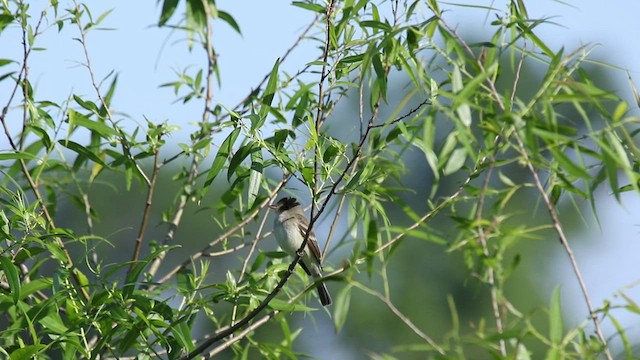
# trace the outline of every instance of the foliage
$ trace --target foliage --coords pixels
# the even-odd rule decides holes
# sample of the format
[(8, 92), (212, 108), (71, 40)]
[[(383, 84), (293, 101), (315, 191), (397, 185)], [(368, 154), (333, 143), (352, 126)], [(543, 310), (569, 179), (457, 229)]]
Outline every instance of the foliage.
[[(267, 251), (257, 246), (270, 235), (267, 206), (282, 193), (292, 193), (311, 204), (311, 226), (324, 218), (330, 229), (323, 255), (344, 251), (345, 260), (328, 259), (326, 269), (336, 303), (320, 316), (330, 316), (337, 331), (345, 331), (356, 310), (356, 296), (384, 305), (382, 318), (398, 321), (413, 335), (370, 357), (383, 359), (417, 353), (420, 358), (529, 358), (544, 352), (547, 359), (612, 357), (609, 339), (622, 338), (624, 355), (633, 356), (627, 335), (610, 312), (610, 304), (592, 304), (557, 209), (565, 199), (585, 199), (594, 205), (594, 192), (604, 185), (617, 200), (623, 192), (639, 192), (638, 150), (627, 103), (591, 80), (588, 47), (554, 50), (535, 34), (546, 19), (530, 19), (522, 1), (512, 1), (504, 8), (476, 7), (477, 15), (494, 14), (493, 33), (471, 44), (449, 22), (456, 10), (445, 12), (438, 1), (294, 1), (291, 5), (314, 16), (308, 28), (280, 59), (272, 59), (272, 71), (236, 106), (219, 104), (213, 99), (221, 78), (213, 26), (220, 22), (241, 33), (241, 24), (214, 2), (163, 0), (158, 22), (159, 31), (171, 30), (187, 38), (188, 51), (201, 55), (201, 62), (176, 72), (175, 80), (159, 85), (173, 90), (177, 101), (201, 107), (201, 117), (190, 131), (189, 141), (176, 144), (168, 139), (179, 130), (177, 120), (128, 119), (117, 111), (118, 76), (111, 74), (99, 82), (92, 66), (87, 33), (101, 30), (111, 13), (91, 14), (90, 4), (51, 1), (41, 13), (28, 2), (16, 0), (0, 4), (0, 36), (23, 47), (21, 58), (0, 59), (0, 84), (11, 90), (0, 95), (5, 144), (0, 153), (2, 177), (0, 185), (2, 249), (0, 260), (2, 325), (0, 352), (14, 360), (36, 357), (85, 358), (184, 358), (225, 352), (236, 357), (296, 358), (298, 333), (290, 315), (315, 310), (316, 301), (303, 302), (312, 285), (283, 253)], [(393, 268), (402, 262), (402, 252), (422, 242), (441, 248), (453, 259), (461, 256), (460, 271), (484, 290), (489, 311), (462, 324), (455, 298), (445, 294), (452, 326), (440, 333), (427, 331), (431, 325), (405, 313), (398, 304), (403, 295), (394, 294)], [(521, 257), (514, 250), (524, 242), (543, 237), (558, 238), (570, 260), (589, 310), (584, 323), (566, 328), (558, 288), (546, 302), (544, 314), (517, 309), (505, 288)], [(30, 60), (42, 37), (71, 28), (85, 55), (86, 81), (94, 90), (93, 95), (74, 94), (59, 104), (39, 97), (29, 72)], [(136, 230), (127, 259), (115, 261), (102, 255), (103, 248), (128, 248), (109, 239), (115, 229), (100, 233), (94, 224), (101, 218), (98, 187), (106, 183), (143, 196), (134, 206), (142, 211), (125, 225)], [(188, 210), (207, 212), (218, 227), (218, 234), (199, 250), (177, 240)], [(429, 173), (419, 189), (412, 189), (406, 180), (411, 166), (406, 155), (417, 148)], [(301, 69), (286, 68), (289, 53), (309, 45), (318, 47)], [(65, 227), (64, 203), (73, 202), (84, 223)], [(522, 199), (540, 205), (524, 218), (517, 210)], [(162, 240), (152, 239), (149, 224), (165, 223)], [(159, 180), (172, 175), (173, 194), (160, 189)], [(531, 69), (545, 69), (541, 80), (523, 79)], [(278, 328), (271, 339), (259, 335), (262, 325)], [(22, 39), (8, 39), (3, 32), (19, 27)], [(618, 334), (603, 334), (602, 322), (614, 324)], [(640, 310), (630, 298), (622, 297), (630, 314)], [(160, 205), (160, 199), (172, 199), (170, 206)]]

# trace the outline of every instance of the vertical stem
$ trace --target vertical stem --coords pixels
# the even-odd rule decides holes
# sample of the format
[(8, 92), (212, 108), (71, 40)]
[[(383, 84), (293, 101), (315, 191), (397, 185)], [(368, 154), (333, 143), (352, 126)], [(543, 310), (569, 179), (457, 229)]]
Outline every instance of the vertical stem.
[[(324, 120), (324, 83), (328, 75), (327, 70), (327, 62), (331, 38), (330, 34), (331, 30), (331, 18), (336, 0), (331, 0), (326, 11), (326, 30), (324, 48), (322, 62), (323, 62), (320, 79), (318, 86), (318, 103), (315, 121), (315, 134), (319, 137), (321, 127)], [(314, 182), (312, 186), (312, 205), (310, 213), (312, 218), (314, 217), (316, 201), (316, 197), (318, 193), (318, 183), (320, 150), (317, 143), (314, 150)]]

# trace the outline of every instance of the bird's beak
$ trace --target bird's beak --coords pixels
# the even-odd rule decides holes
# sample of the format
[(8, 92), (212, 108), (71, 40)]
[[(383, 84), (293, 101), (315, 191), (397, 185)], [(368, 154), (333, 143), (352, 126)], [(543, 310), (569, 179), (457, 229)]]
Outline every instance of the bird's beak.
[(269, 208), (275, 210), (279, 208), (280, 207), (276, 204), (272, 204), (268, 206)]

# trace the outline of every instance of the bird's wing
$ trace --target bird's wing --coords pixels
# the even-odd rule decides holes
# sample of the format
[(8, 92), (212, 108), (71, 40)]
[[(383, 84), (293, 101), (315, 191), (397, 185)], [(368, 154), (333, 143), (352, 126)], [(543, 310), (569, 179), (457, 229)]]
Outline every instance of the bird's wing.
[[(313, 257), (317, 264), (321, 267), (321, 253), (314, 233), (311, 231), (309, 235), (309, 238), (307, 242), (307, 246), (309, 249)], [(304, 221), (299, 221), (298, 227), (303, 239), (307, 231), (309, 225), (308, 221), (305, 216)]]

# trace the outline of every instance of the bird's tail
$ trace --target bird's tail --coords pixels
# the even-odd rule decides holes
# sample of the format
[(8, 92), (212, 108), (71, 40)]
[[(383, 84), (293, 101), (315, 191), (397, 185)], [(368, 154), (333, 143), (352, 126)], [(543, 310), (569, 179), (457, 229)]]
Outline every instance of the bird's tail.
[(333, 302), (326, 286), (323, 282), (321, 282), (317, 284), (317, 289), (320, 300), (322, 305), (325, 306), (329, 305)]

